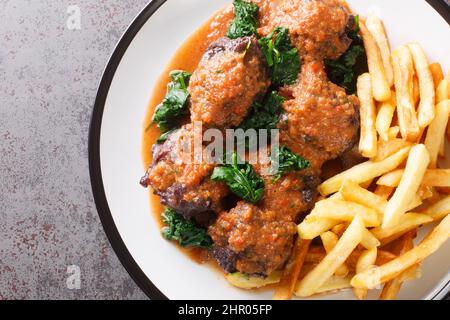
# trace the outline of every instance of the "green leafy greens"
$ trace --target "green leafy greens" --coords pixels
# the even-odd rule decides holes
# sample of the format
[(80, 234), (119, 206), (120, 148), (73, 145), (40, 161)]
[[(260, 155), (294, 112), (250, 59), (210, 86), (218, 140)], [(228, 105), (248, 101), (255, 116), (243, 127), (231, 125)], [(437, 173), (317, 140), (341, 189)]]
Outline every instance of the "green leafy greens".
[(293, 84), (296, 80), (301, 66), (300, 58), (297, 49), (292, 46), (289, 35), (288, 28), (282, 27), (276, 27), (268, 36), (259, 39), (259, 44), (265, 57), (270, 70), (272, 82), (273, 86), (278, 87), (280, 86)]
[(157, 144), (161, 144), (165, 142), (173, 132), (174, 132), (178, 129), (173, 129), (171, 130), (170, 130), (164, 133), (158, 138), (156, 142)]
[(252, 129), (265, 129), (269, 130), (271, 129), (275, 129), (280, 119), (280, 116), (282, 111), (281, 106), (285, 100), (282, 96), (281, 96), (275, 91), (271, 91), (264, 99), (262, 102), (255, 102), (252, 106), (249, 116), (241, 123), (240, 128), (245, 130)]
[(229, 39), (234, 39), (246, 36), (257, 35), (257, 30), (258, 22), (259, 8), (256, 4), (242, 0), (234, 0), (233, 4), (234, 6), (235, 19), (231, 23), (229, 27), (227, 35)]
[(279, 180), (283, 174), (292, 171), (299, 171), (307, 168), (310, 166), (310, 162), (306, 160), (300, 156), (294, 153), (285, 146), (282, 146), (278, 151), (278, 170), (274, 174), (275, 176), (273, 182), (275, 182)]
[[(268, 35), (259, 39), (259, 45), (264, 55), (270, 70), (273, 87), (293, 84), (296, 80), (301, 67), (301, 63), (298, 51), (291, 43), (288, 28), (282, 27), (277, 27)], [(229, 27), (227, 35), (231, 39), (235, 39), (241, 37), (254, 35), (259, 38), (257, 31), (258, 23), (259, 7), (254, 3), (243, 0), (233, 0), (235, 17)]]
[(165, 225), (165, 226), (162, 230), (162, 235), (168, 240), (172, 240), (176, 241), (183, 247), (197, 247), (209, 249), (212, 245), (212, 240), (208, 234), (206, 230), (199, 228), (191, 221), (184, 219), (181, 215), (177, 213), (172, 209), (166, 208), (162, 215), (162, 219)]
[(187, 89), (191, 75), (190, 73), (183, 71), (173, 71), (170, 73), (171, 81), (168, 85), (167, 93), (163, 101), (157, 108), (153, 118), (153, 122), (158, 124), (158, 126), (162, 131), (166, 131), (176, 126), (180, 118), (188, 114), (187, 103), (190, 95)]
[(225, 182), (232, 192), (241, 198), (251, 203), (257, 203), (262, 197), (264, 189), (264, 182), (262, 178), (257, 175), (250, 163), (238, 164), (238, 157), (236, 153), (233, 153), (231, 157), (232, 161), (231, 165), (226, 164), (215, 168), (211, 177), (212, 180)]
[(328, 76), (331, 81), (345, 89), (347, 93), (352, 94), (356, 92), (356, 77), (358, 73), (358, 65), (360, 61), (364, 61), (365, 51), (362, 39), (359, 35), (359, 16), (355, 16), (354, 29), (347, 31), (347, 36), (353, 41), (349, 48), (339, 59), (334, 61), (330, 60), (326, 60), (325, 63)]

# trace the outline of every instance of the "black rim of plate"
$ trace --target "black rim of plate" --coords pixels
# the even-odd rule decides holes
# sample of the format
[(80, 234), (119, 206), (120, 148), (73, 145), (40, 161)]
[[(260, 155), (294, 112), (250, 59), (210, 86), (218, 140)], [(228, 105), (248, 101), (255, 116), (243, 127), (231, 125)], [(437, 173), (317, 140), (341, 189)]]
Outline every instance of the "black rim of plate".
[[(154, 0), (149, 3), (135, 19), (124, 34), (115, 49), (104, 71), (99, 87), (91, 119), (89, 134), (89, 166), (92, 189), (98, 213), (105, 232), (114, 250), (120, 261), (132, 278), (148, 297), (155, 300), (167, 300), (168, 298), (155, 286), (138, 265), (128, 250), (119, 233), (109, 208), (104, 188), (101, 169), (100, 156), (100, 138), (103, 113), (106, 100), (110, 87), (116, 71), (126, 51), (136, 35), (142, 27), (151, 17), (167, 0)], [(446, 21), (450, 24), (450, 5), (447, 0), (426, 0), (430, 5), (444, 17)], [(450, 289), (448, 282), (433, 298)]]

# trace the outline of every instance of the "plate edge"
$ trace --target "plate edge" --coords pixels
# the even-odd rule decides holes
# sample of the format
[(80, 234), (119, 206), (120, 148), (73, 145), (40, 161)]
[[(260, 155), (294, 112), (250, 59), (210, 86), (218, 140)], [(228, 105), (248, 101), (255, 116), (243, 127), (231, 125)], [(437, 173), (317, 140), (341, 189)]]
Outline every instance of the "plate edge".
[(100, 138), (104, 107), (113, 78), (122, 59), (129, 46), (142, 27), (148, 20), (167, 0), (151, 0), (142, 10), (128, 27), (115, 47), (104, 70), (99, 86), (92, 113), (89, 131), (88, 154), (91, 185), (94, 199), (99, 217), (107, 237), (116, 255), (123, 266), (134, 281), (149, 298), (156, 300), (168, 300), (168, 297), (163, 294), (151, 281), (144, 273), (128, 250), (116, 226), (109, 207), (104, 188), (101, 171), (100, 152)]

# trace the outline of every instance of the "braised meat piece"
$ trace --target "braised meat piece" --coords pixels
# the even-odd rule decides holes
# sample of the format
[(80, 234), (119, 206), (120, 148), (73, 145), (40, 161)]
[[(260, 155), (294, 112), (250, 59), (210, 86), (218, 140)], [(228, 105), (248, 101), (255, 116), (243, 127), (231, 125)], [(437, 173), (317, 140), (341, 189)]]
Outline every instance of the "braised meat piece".
[(317, 59), (336, 59), (344, 53), (350, 45), (351, 41), (347, 36), (348, 28), (352, 26), (354, 19), (349, 9), (340, 0), (282, 0), (277, 6), (271, 18), (271, 23), (260, 30), (264, 34), (268, 34), (274, 27), (281, 26), (289, 28), (292, 43), (299, 49), (302, 59), (310, 60)]
[(280, 125), (280, 140), (293, 151), (303, 156), (311, 162), (313, 168), (320, 168), (325, 161), (337, 158), (352, 148), (358, 139), (359, 125), (359, 101), (356, 96), (348, 96), (344, 89), (328, 81), (322, 62), (311, 62), (304, 65), (297, 84), (292, 90), (293, 98), (282, 104), (286, 114), (287, 120)]
[(308, 176), (307, 171), (300, 173), (293, 172), (285, 175), (274, 184), (273, 177), (265, 177), (266, 185), (263, 198), (260, 204), (254, 205), (241, 201), (232, 210), (220, 213), (216, 221), (209, 229), (209, 233), (214, 242), (213, 255), (225, 271), (230, 272), (237, 271), (250, 274), (268, 275), (274, 271), (282, 268), (289, 257), (293, 244), (297, 228), (299, 213), (304, 212), (311, 208), (316, 198), (316, 187), (319, 181), (315, 176)]
[(194, 145), (195, 133), (192, 125), (188, 124), (170, 135), (164, 144), (154, 145), (153, 150), (153, 161), (146, 174), (141, 180), (141, 184), (146, 187), (151, 186), (156, 194), (160, 196), (161, 203), (173, 209), (184, 216), (187, 219), (193, 219), (201, 225), (207, 225), (215, 216), (215, 212), (221, 211), (221, 201), (228, 193), (228, 189), (223, 183), (211, 181), (209, 178), (215, 166), (213, 163), (201, 162), (200, 164), (194, 162)]
[(281, 0), (249, 0), (259, 6), (259, 26), (260, 28), (264, 28), (271, 24), (271, 17), (276, 8)]
[[(257, 206), (244, 202), (239, 202), (237, 206), (228, 212), (220, 214), (218, 219), (209, 231), (216, 247), (221, 248), (226, 248), (230, 251), (228, 255), (220, 256), (218, 260), (222, 267), (226, 268), (228, 272), (232, 272), (236, 270), (249, 274), (262, 274), (267, 275), (283, 266), (292, 247), (293, 241), (293, 237), (296, 232), (296, 225), (291, 217), (282, 215), (281, 210), (273, 211), (269, 210), (265, 210)], [(234, 265), (230, 263), (230, 259), (236, 263)]]
[(192, 121), (201, 121), (205, 126), (222, 128), (236, 126), (240, 124), (247, 114), (253, 102), (259, 97), (264, 95), (270, 84), (269, 77), (262, 53), (255, 37), (244, 37), (236, 39), (221, 38), (210, 45), (204, 55), (198, 67), (191, 77), (188, 89), (191, 95), (190, 108)]

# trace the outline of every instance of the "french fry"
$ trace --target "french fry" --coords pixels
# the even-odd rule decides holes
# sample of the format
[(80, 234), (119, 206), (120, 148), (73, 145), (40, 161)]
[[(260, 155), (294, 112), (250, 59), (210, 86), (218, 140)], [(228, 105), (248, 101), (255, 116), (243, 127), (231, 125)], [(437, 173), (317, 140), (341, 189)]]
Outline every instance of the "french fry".
[(412, 280), (420, 279), (422, 276), (422, 269), (420, 264), (416, 264), (399, 275), (401, 282), (404, 282)]
[(322, 294), (335, 292), (344, 289), (351, 288), (350, 282), (352, 277), (350, 276), (345, 277), (335, 276), (331, 276), (320, 288), (316, 290), (315, 294)]
[(420, 88), (419, 81), (416, 75), (414, 75), (413, 78), (413, 97), (414, 107), (416, 107), (419, 105), (420, 99)]
[(313, 295), (336, 271), (346, 260), (361, 241), (365, 227), (362, 220), (359, 216), (356, 216), (330, 253), (328, 253), (322, 261), (308, 274), (300, 281), (296, 293), (298, 296), (305, 297)]
[(447, 126), (447, 132), (446, 130), (447, 138), (447, 139), (450, 143), (450, 122)]
[[(336, 234), (330, 231), (324, 233), (320, 236), (324, 247), (327, 254), (331, 252), (332, 250), (336, 245), (339, 239)], [(344, 263), (336, 270), (335, 275), (337, 276), (344, 277), (349, 274), (349, 270), (344, 261)]]
[(423, 204), (422, 197), (420, 195), (420, 190), (419, 190), (413, 198), (413, 199), (409, 205), (410, 206), (407, 206), (406, 212), (408, 212), (422, 205)]
[(398, 186), (404, 173), (404, 169), (398, 169), (381, 176), (377, 181), (377, 185), (382, 186), (390, 187), (394, 188)]
[(420, 103), (418, 109), (418, 118), (419, 126), (423, 128), (427, 127), (433, 120), (435, 116), (435, 89), (432, 74), (429, 67), (429, 63), (427, 59), (426, 55), (424, 51), (420, 45), (416, 43), (412, 43), (408, 45), (408, 46), (412, 55), (416, 72), (418, 78), (420, 91)]
[(308, 216), (303, 222), (298, 225), (298, 233), (300, 238), (308, 240), (311, 240), (319, 236), (323, 233), (329, 230), (336, 225), (341, 223), (341, 221), (335, 219), (319, 218), (311, 218)]
[(376, 189), (375, 189), (374, 193), (379, 196), (386, 200), (388, 200), (395, 190), (393, 187), (390, 187), (381, 185), (377, 185)]
[(388, 251), (387, 251), (380, 249), (379, 248), (377, 255), (377, 259), (375, 263), (377, 267), (385, 264), (397, 258), (398, 256)]
[[(418, 266), (414, 264), (410, 269), (406, 270), (393, 279), (387, 282), (384, 286), (382, 291), (380, 295), (380, 300), (395, 300), (400, 289), (405, 279), (405, 274), (413, 268), (414, 269)], [(407, 233), (400, 239), (401, 243), (401, 247), (398, 253), (400, 255), (412, 249), (414, 245), (413, 240), (415, 236), (415, 231), (411, 231)]]
[(395, 92), (392, 92), (389, 100), (379, 103), (378, 112), (376, 118), (376, 129), (380, 136), (382, 140), (387, 141), (389, 140), (389, 131), (395, 111), (396, 107), (395, 96)]
[(293, 295), (297, 281), (301, 272), (307, 254), (310, 246), (311, 241), (298, 238), (293, 252), (290, 260), (284, 270), (279, 283), (274, 293), (273, 300), (290, 300)]
[(393, 260), (383, 265), (355, 275), (351, 282), (352, 287), (372, 289), (381, 284), (391, 280), (412, 266), (421, 262), (430, 255), (437, 251), (442, 244), (450, 237), (450, 216), (446, 216), (441, 222), (419, 245)]
[(359, 215), (363, 220), (366, 227), (375, 227), (381, 225), (381, 217), (375, 210), (359, 204), (346, 201), (334, 200), (332, 201), (324, 201), (317, 203), (314, 209), (309, 216), (312, 217), (334, 219), (341, 221), (352, 221), (356, 215)]
[[(448, 76), (442, 81), (446, 81), (443, 83), (443, 87), (439, 88), (438, 86), (436, 96), (437, 94), (437, 103), (450, 99), (450, 73), (446, 75)], [(447, 139), (450, 143), (450, 122), (448, 123), (446, 133)], [(444, 154), (443, 157), (445, 157), (445, 140), (441, 145), (440, 151)]]
[(361, 245), (368, 250), (379, 247), (381, 244), (381, 243), (370, 231), (366, 229), (363, 234), (363, 237), (361, 241)]
[[(303, 278), (315, 268), (320, 261), (316, 263), (310, 263), (306, 261), (302, 269), (298, 280), (296, 286), (294, 290), (294, 295), (296, 295), (296, 292), (298, 284)], [(319, 256), (318, 252), (317, 254), (313, 254), (318, 258)], [(322, 255), (322, 259), (325, 255), (325, 254), (324, 252)]]
[(357, 84), (357, 92), (360, 102), (361, 127), (360, 136), (359, 151), (364, 157), (371, 158), (377, 155), (377, 134), (375, 126), (376, 116), (375, 104), (373, 99), (372, 92), (371, 78), (370, 74), (366, 73), (358, 77)]
[(348, 224), (346, 223), (342, 223), (335, 226), (330, 230), (339, 237), (342, 236), (343, 232), (345, 231), (348, 226)]
[(380, 140), (378, 144), (377, 153), (376, 157), (371, 160), (378, 162), (383, 160), (397, 152), (403, 148), (409, 146), (411, 146), (411, 143), (404, 140), (395, 138), (396, 139), (389, 139), (388, 141), (384, 141)]
[(408, 158), (405, 170), (398, 187), (389, 201), (385, 209), (382, 225), (384, 229), (392, 227), (398, 224), (400, 220), (412, 202), (420, 186), (423, 177), (430, 161), (430, 157), (425, 146), (420, 144), (412, 147)]
[(416, 228), (406, 232), (400, 237), (394, 241), (387, 245), (383, 246), (383, 249), (388, 250), (397, 256), (399, 256), (412, 248), (405, 250), (405, 243), (409, 241), (406, 240), (410, 239), (412, 240), (417, 236), (417, 232), (419, 230)]
[(413, 82), (414, 68), (413, 59), (410, 51), (407, 46), (400, 46), (392, 53), (392, 61), (394, 73), (397, 107), (397, 114), (401, 133), (403, 138), (409, 141), (415, 142), (418, 138), (420, 134), (420, 129), (414, 105), (413, 88)]
[(440, 145), (439, 152), (438, 151), (438, 156), (442, 158), (445, 158), (445, 138), (444, 138)]
[[(434, 187), (422, 185), (419, 189), (418, 194), (418, 195), (421, 200), (426, 200), (435, 197), (437, 192)], [(424, 178), (428, 175), (427, 174), (426, 172)], [(428, 170), (427, 171), (428, 173)]]
[(446, 187), (450, 187), (450, 169), (431, 169), (427, 171), (422, 182), (422, 185), (428, 187), (440, 187), (444, 188)]
[(267, 277), (252, 276), (244, 274), (237, 272), (226, 275), (226, 278), (229, 283), (237, 288), (249, 290), (263, 287), (272, 284), (279, 283), (281, 278), (282, 273), (280, 271), (276, 271)]
[(408, 231), (401, 232), (393, 235), (387, 238), (383, 239), (380, 241), (381, 245), (382, 248), (386, 247), (390, 245), (400, 238), (406, 233), (412, 230), (406, 230)]
[(440, 64), (440, 63), (435, 62), (435, 63), (430, 64), (429, 67), (430, 70), (433, 78), (433, 82), (436, 89), (444, 78), (444, 76), (442, 68)]
[[(378, 249), (374, 248), (373, 249), (364, 251), (359, 258), (357, 263), (356, 266), (356, 273), (361, 273), (371, 269), (375, 264), (377, 256), (377, 250)], [(356, 297), (360, 300), (364, 300), (366, 299), (368, 290), (364, 288), (353, 288), (353, 291)]]
[(387, 79), (385, 70), (380, 50), (376, 42), (371, 34), (367, 28), (364, 21), (360, 21), (360, 29), (364, 43), (365, 49), (366, 50), (368, 66), (371, 78), (372, 85), (373, 97), (378, 101), (385, 101), (390, 98), (391, 94), (390, 86)]
[[(393, 227), (384, 229), (381, 227), (377, 227), (370, 230), (371, 233), (379, 240), (380, 240), (382, 245), (386, 245), (386, 241), (382, 241), (396, 235), (403, 234), (411, 230), (415, 229), (421, 225), (430, 223), (434, 220), (430, 216), (426, 214), (414, 213), (406, 213), (401, 220), (399, 224)], [(391, 242), (394, 239), (390, 239)]]
[(389, 139), (393, 139), (397, 138), (400, 132), (400, 127), (398, 126), (394, 126), (389, 129)]
[[(426, 197), (427, 202), (431, 205), (436, 203), (441, 200), (443, 196), (448, 195), (449, 195), (450, 188), (448, 187), (424, 187), (423, 196)], [(427, 190), (429, 191), (424, 191)]]
[[(360, 187), (352, 182), (345, 182), (340, 192), (344, 197), (345, 200), (354, 202), (371, 208), (377, 211), (382, 216), (386, 207), (388, 203), (385, 198), (379, 196), (371, 192)], [(407, 207), (407, 211), (411, 210), (419, 206), (423, 203), (421, 198), (418, 193), (413, 199), (409, 206)]]
[[(431, 187), (450, 187), (450, 169), (430, 169), (425, 172), (422, 182), (422, 186)], [(404, 173), (404, 169), (399, 169), (384, 175), (377, 180), (377, 185), (389, 187), (393, 187), (393, 188), (398, 186), (402, 177)]]
[(425, 139), (425, 145), (429, 151), (430, 157), (430, 168), (436, 168), (437, 164), (438, 155), (440, 147), (443, 142), (445, 138), (445, 133), (449, 118), (450, 108), (450, 100), (445, 100), (436, 105), (436, 115), (434, 119), (428, 128), (427, 135)]
[[(351, 288), (350, 282), (352, 277), (352, 276), (341, 277), (337, 276), (332, 276), (316, 291), (315, 295), (324, 294), (330, 294), (339, 291), (343, 289)], [(305, 268), (306, 271), (310, 271), (316, 266), (312, 265), (312, 266), (308, 265)], [(295, 292), (295, 295), (298, 296), (297, 292)]]
[(389, 141), (389, 130), (392, 123), (392, 119), (393, 119), (396, 107), (395, 100), (395, 94), (393, 91), (391, 99), (379, 103), (377, 116), (375, 124), (377, 131), (380, 136), (381, 140), (385, 141)]
[(375, 179), (371, 179), (371, 180), (361, 183), (360, 185), (362, 188), (369, 189), (372, 184), (374, 180)]
[[(377, 251), (377, 255), (375, 263), (376, 266), (380, 266), (398, 257), (397, 256), (397, 255), (383, 249), (378, 248)], [(359, 258), (361, 254), (364, 250), (360, 250), (356, 249), (349, 257), (346, 261), (351, 270), (356, 270), (356, 266)], [(370, 249), (365, 248), (368, 250)]]
[[(312, 247), (312, 250), (309, 251), (305, 259), (305, 264), (309, 266), (312, 265), (316, 266), (323, 260), (326, 255), (326, 253), (323, 247)], [(375, 265), (380, 266), (396, 258), (398, 256), (390, 252), (382, 249), (378, 249), (377, 259), (376, 260)], [(351, 270), (356, 270), (356, 265), (358, 260), (360, 256), (363, 251), (356, 249), (351, 254), (347, 259), (346, 262), (348, 266)], [(365, 248), (369, 251), (370, 249)], [(372, 247), (372, 249), (376, 247)]]
[(341, 188), (342, 184), (345, 180), (351, 180), (359, 184), (373, 179), (393, 170), (399, 166), (408, 156), (411, 147), (405, 147), (393, 155), (379, 162), (369, 161), (355, 166), (323, 182), (318, 188), (320, 193), (325, 196), (336, 192)]
[[(439, 149), (439, 155), (441, 158), (445, 158), (445, 149), (446, 143), (445, 138), (444, 138)], [(450, 141), (450, 120), (448, 124), (447, 123), (447, 128), (446, 132), (447, 140)]]
[(377, 16), (373, 15), (369, 15), (366, 20), (366, 26), (376, 42), (380, 51), (381, 56), (386, 77), (389, 87), (392, 87), (394, 82), (393, 70), (391, 62), (391, 52), (389, 42), (385, 30), (383, 23)]
[(449, 214), (450, 214), (450, 196), (446, 196), (441, 200), (427, 208), (423, 213), (429, 216), (435, 221), (443, 219), (443, 218)]
[(339, 192), (337, 192), (331, 196), (327, 198), (324, 199), (326, 200), (344, 200), (342, 196)]
[[(318, 246), (310, 246), (310, 248), (305, 258), (305, 264), (310, 265), (316, 265), (320, 263), (326, 255), (326, 252), (322, 245)], [(303, 275), (303, 270), (302, 273)]]
[(437, 88), (436, 95), (437, 104), (438, 103), (442, 102), (442, 101), (450, 99), (450, 78), (449, 80), (447, 76), (446, 78), (443, 79)]
[(387, 204), (387, 201), (381, 197), (367, 190), (362, 188), (357, 184), (350, 180), (346, 180), (343, 184), (339, 192), (341, 193), (345, 200), (354, 202), (364, 206), (369, 207), (375, 210), (380, 214), (383, 214), (385, 208)]

